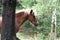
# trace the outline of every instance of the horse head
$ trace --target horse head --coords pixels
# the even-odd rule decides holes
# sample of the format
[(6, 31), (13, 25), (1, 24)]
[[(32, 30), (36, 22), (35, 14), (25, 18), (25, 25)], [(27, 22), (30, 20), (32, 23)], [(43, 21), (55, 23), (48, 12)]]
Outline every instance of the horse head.
[(39, 24), (39, 23), (36, 18), (34, 14), (34, 12), (31, 8), (29, 15), (28, 14), (28, 19), (30, 22), (36, 26)]

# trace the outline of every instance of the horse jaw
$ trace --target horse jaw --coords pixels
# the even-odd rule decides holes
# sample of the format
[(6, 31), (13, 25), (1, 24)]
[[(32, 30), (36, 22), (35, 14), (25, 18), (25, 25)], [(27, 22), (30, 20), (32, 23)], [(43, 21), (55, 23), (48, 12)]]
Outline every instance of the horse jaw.
[(31, 27), (35, 27), (35, 25), (30, 22), (30, 24), (33, 26)]

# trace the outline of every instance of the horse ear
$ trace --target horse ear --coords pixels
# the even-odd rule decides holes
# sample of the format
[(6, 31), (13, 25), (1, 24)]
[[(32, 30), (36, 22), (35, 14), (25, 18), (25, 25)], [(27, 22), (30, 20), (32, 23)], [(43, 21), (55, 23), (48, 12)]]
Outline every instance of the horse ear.
[(33, 10), (32, 11), (31, 9), (30, 14), (32, 14)]

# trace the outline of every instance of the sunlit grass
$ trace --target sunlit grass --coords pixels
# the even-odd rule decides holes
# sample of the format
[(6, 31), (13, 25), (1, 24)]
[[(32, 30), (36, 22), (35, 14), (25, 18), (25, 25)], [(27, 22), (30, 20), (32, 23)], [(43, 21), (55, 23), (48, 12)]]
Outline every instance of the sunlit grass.
[[(33, 37), (29, 35), (25, 35), (24, 33), (17, 33), (17, 37), (22, 40), (44, 40), (44, 36), (41, 32), (41, 34), (37, 34), (37, 37), (35, 34)], [(48, 39), (47, 37), (46, 39)]]
[[(45, 37), (44, 36), (42, 33), (37, 34), (37, 37), (35, 34), (34, 36), (23, 34), (25, 33), (18, 33), (16, 34), (19, 39), (24, 40), (49, 40), (49, 36)], [(57, 40), (60, 40), (60, 38), (57, 38)]]

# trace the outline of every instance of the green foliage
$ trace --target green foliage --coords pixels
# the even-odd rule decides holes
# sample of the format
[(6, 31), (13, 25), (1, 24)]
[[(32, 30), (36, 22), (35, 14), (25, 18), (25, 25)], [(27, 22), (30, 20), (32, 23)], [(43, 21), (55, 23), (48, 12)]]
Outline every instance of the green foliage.
[[(19, 4), (22, 4), (18, 7), (16, 7), (17, 9), (15, 10), (19, 10), (25, 8), (23, 9), (31, 8), (36, 9), (37, 13), (36, 19), (37, 18), (39, 22), (40, 23), (37, 27), (33, 28), (28, 21), (23, 24), (22, 27), (24, 29), (29, 33), (33, 33), (33, 32), (45, 34), (43, 35), (48, 36), (50, 32), (51, 28), (51, 14), (52, 16), (51, 12), (52, 10), (51, 9), (54, 5), (56, 7), (57, 11), (56, 13), (57, 17), (57, 37), (60, 37), (59, 33), (60, 35), (60, 0), (18, 0)], [(40, 40), (44, 40), (42, 39), (40, 38)], [(27, 31), (27, 29), (28, 29), (28, 30)]]

